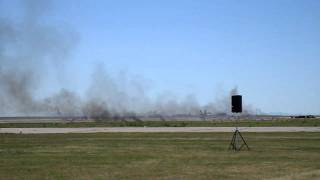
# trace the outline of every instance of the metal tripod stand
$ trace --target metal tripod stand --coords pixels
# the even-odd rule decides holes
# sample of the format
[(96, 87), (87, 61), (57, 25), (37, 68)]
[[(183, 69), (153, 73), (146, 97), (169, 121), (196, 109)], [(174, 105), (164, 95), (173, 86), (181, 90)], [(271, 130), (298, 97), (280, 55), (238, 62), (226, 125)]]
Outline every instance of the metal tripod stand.
[(248, 148), (247, 149), (247, 150), (251, 150), (250, 149), (245, 140), (238, 129), (238, 124), (239, 118), (237, 115), (236, 122), (236, 129), (231, 140), (231, 142), (229, 146), (229, 150), (232, 150), (239, 151), (244, 147)]

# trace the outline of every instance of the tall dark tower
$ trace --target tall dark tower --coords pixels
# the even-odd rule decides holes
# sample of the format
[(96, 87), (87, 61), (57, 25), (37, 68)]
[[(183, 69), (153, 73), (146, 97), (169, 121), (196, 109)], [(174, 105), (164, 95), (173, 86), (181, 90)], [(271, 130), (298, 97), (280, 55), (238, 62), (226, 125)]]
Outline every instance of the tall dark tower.
[[(236, 116), (236, 129), (234, 133), (230, 144), (229, 149), (230, 150), (240, 151), (243, 147), (246, 147), (249, 151), (250, 149), (245, 140), (238, 129), (238, 126), (239, 116)], [(242, 113), (242, 96), (240, 95), (232, 95), (231, 98), (231, 112), (234, 113)]]

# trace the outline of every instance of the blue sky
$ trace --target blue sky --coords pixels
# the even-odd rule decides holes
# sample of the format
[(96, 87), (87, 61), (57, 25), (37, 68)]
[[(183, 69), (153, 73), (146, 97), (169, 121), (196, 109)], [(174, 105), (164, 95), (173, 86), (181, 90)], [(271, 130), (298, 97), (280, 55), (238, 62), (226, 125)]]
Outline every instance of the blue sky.
[[(169, 91), (182, 96), (190, 93), (195, 94), (202, 104), (211, 101), (223, 91), (228, 92), (231, 88), (238, 86), (239, 92), (244, 95), (245, 102), (266, 112), (301, 113), (320, 114), (320, 70), (320, 0), (246, 0), (242, 1), (232, 0), (177, 0), (145, 1), (139, 0), (131, 1), (119, 0), (115, 1), (101, 0), (52, 0), (53, 7), (43, 19), (44, 23), (53, 24), (60, 28), (75, 32), (78, 38), (77, 45), (65, 66), (67, 82), (62, 82), (62, 86), (66, 86), (80, 92), (84, 92), (89, 83), (92, 70), (97, 64), (103, 64), (110, 73), (126, 72), (130, 76), (137, 76), (142, 78), (150, 89), (150, 97), (165, 91)], [(2, 16), (19, 20), (22, 5), (17, 1), (2, 0), (0, 9)]]

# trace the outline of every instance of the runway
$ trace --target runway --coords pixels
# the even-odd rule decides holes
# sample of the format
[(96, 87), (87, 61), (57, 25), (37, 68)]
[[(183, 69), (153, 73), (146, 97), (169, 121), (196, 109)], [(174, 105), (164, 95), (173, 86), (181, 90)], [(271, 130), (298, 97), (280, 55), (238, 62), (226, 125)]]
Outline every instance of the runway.
[[(189, 132), (232, 132), (236, 129), (233, 127), (110, 127), (106, 128), (100, 127), (93, 127), (91, 128), (0, 128), (0, 133), (23, 134), (43, 134), (66, 133), (114, 133), (127, 132), (136, 133), (140, 132), (147, 133), (158, 133)], [(320, 132), (320, 127), (239, 127), (240, 132)]]

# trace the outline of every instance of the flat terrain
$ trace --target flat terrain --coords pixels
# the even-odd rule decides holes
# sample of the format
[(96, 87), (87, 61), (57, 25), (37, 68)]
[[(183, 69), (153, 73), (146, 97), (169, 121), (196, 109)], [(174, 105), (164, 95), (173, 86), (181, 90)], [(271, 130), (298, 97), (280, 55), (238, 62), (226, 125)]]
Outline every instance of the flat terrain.
[[(146, 132), (150, 133), (155, 132), (209, 132), (234, 132), (236, 128), (232, 127), (111, 127), (107, 128), (99, 127), (91, 127), (85, 128), (80, 127), (76, 128), (0, 128), (0, 133), (4, 133), (27, 134), (37, 134), (60, 133), (88, 133), (111, 132), (117, 132), (115, 133), (124, 132)], [(320, 132), (320, 127), (239, 127), (240, 132)]]
[[(142, 120), (134, 121), (117, 121), (107, 120), (94, 122), (94, 121), (89, 122), (85, 121), (78, 121), (74, 122), (68, 121), (52, 122), (54, 121), (38, 122), (23, 122), (25, 121), (16, 122), (15, 119), (5, 120), (0, 121), (0, 128), (38, 128), (42, 127), (49, 128), (63, 128), (86, 127), (235, 127), (235, 121), (229, 120), (199, 121), (185, 121), (181, 120), (177, 121), (147, 121), (149, 120), (141, 121)], [(320, 127), (320, 119), (314, 118), (316, 119), (285, 119), (263, 120), (240, 120), (237, 126), (244, 127)]]
[(232, 152), (227, 150), (232, 133), (115, 133), (67, 134), (0, 134), (0, 179), (131, 179), (320, 179), (320, 133), (313, 132), (277, 133), (254, 133), (244, 132), (243, 134), (251, 148), (251, 151)]

